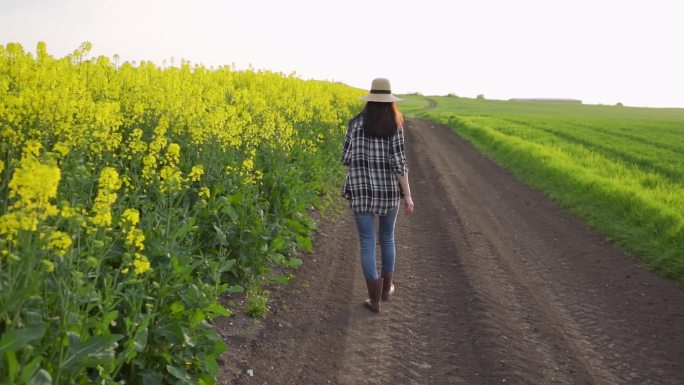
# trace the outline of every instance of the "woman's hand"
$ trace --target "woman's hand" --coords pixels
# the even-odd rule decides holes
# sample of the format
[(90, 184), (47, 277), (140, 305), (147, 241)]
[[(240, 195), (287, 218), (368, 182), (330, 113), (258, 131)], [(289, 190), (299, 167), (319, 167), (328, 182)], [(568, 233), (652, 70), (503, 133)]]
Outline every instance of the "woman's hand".
[(411, 197), (411, 193), (408, 178), (408, 173), (406, 173), (402, 175), (397, 175), (397, 178), (400, 184), (401, 190), (404, 198), (405, 212), (405, 216), (410, 216), (414, 209), (414, 205)]
[(414, 209), (414, 204), (411, 197), (410, 196), (406, 196), (404, 200), (405, 212), (405, 216), (407, 216), (411, 215)]

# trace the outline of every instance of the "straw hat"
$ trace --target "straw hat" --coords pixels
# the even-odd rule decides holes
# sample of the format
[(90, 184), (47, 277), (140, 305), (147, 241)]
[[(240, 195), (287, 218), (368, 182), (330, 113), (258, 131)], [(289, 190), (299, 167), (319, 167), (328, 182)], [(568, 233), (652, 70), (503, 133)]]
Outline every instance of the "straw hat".
[(391, 89), (389, 80), (384, 78), (375, 78), (372, 82), (370, 93), (360, 98), (362, 100), (372, 102), (394, 102), (404, 100), (399, 98), (398, 98), (391, 94)]

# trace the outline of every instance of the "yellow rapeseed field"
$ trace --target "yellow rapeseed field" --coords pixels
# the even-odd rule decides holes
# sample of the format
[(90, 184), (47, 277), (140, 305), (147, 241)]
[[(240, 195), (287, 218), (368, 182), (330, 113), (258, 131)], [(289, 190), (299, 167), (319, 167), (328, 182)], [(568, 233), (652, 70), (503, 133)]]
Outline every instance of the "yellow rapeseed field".
[(341, 84), (306, 80), (267, 71), (236, 71), (230, 67), (208, 68), (185, 62), (164, 69), (150, 62), (122, 63), (107, 57), (89, 57), (90, 44), (86, 43), (65, 58), (53, 58), (41, 42), (33, 55), (15, 43), (0, 47), (0, 350), (0, 383), (112, 383), (119, 380), (129, 384), (191, 383), (214, 384), (218, 356), (226, 347), (207, 321), (231, 313), (217, 302), (220, 294), (247, 291), (255, 314), (263, 314), (264, 286), (272, 277), (271, 266), (298, 267), (297, 250), (310, 248), (309, 232), (315, 227), (308, 210), (325, 204), (334, 190), (332, 183), (339, 174), (338, 150), (345, 122), (360, 107), (358, 98), (363, 92)]

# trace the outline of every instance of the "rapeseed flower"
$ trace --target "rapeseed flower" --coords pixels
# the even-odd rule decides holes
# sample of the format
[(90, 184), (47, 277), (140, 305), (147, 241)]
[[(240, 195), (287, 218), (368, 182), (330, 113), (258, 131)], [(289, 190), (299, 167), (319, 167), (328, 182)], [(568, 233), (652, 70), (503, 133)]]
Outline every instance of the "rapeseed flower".
[(38, 158), (39, 154), (42, 147), (41, 143), (35, 140), (27, 140), (22, 150), (22, 159), (33, 158)]
[(140, 219), (140, 215), (138, 210), (136, 209), (125, 209), (121, 216), (122, 223), (126, 224), (130, 224), (131, 226), (135, 226), (139, 223)]
[(146, 152), (148, 148), (147, 143), (141, 140), (143, 132), (140, 128), (136, 128), (131, 131), (128, 139), (128, 143), (126, 147), (127, 154), (126, 158), (130, 160), (136, 158), (137, 158)]
[(46, 268), (49, 273), (54, 272), (54, 263), (51, 261), (46, 259), (42, 259), (41, 262)]
[(137, 228), (135, 228), (126, 233), (126, 244), (135, 247), (139, 251), (144, 250), (144, 243), (145, 238), (144, 234), (142, 230)]
[(261, 170), (255, 169), (253, 158), (255, 155), (255, 151), (252, 151), (251, 154), (253, 156), (245, 158), (242, 163), (242, 168), (239, 174), (243, 177), (243, 181), (247, 184), (251, 184), (253, 185), (261, 180), (263, 176), (263, 172)]
[(63, 203), (60, 209), (60, 216), (65, 219), (69, 219), (77, 215), (78, 215), (78, 211), (72, 207), (65, 203)]
[(58, 185), (61, 178), (61, 170), (56, 166), (43, 164), (33, 158), (27, 158), (21, 161), (20, 166), (15, 170), (9, 185), (10, 190), (9, 194), (9, 198), (20, 198), (11, 206), (16, 209), (23, 209), (31, 211), (41, 211), (41, 219), (57, 213), (56, 207), (50, 204), (51, 200), (56, 197)]
[(252, 158), (246, 158), (242, 163), (242, 168), (244, 172), (250, 172), (252, 171), (254, 167), (254, 163)]
[(202, 165), (196, 165), (198, 166), (193, 166), (190, 172), (187, 176), (187, 178), (191, 181), (196, 182), (200, 181), (202, 176), (204, 175), (204, 169)]
[(41, 145), (33, 140), (24, 149), (24, 157), (21, 161), (19, 167), (15, 169), (8, 186), (9, 190), (8, 198), (15, 200), (6, 214), (0, 217), (0, 232), (11, 242), (15, 241), (20, 230), (27, 231), (37, 231), (40, 222), (58, 213), (58, 209), (50, 202), (56, 197), (58, 185), (61, 178), (60, 169), (55, 166), (41, 163), (33, 157), (38, 154)]
[(60, 142), (58, 142), (53, 145), (53, 151), (54, 151), (61, 155), (62, 157), (66, 157), (68, 154), (70, 150), (68, 145), (64, 143)]
[(144, 255), (137, 253), (136, 252), (135, 258), (133, 262), (134, 270), (135, 274), (138, 275), (142, 274), (150, 270), (151, 266), (149, 261)]
[(133, 247), (136, 251), (140, 251), (144, 250), (144, 243), (145, 237), (143, 231), (136, 227), (140, 221), (140, 215), (137, 209), (130, 208), (123, 211), (121, 218), (121, 224), (125, 229), (125, 242), (127, 246)]
[(49, 236), (48, 247), (50, 249), (56, 251), (59, 256), (64, 256), (69, 247), (72, 245), (72, 240), (69, 235), (61, 231), (55, 231)]
[(207, 187), (201, 187), (198, 194), (200, 198), (204, 199), (208, 199), (211, 197), (211, 193), (209, 188)]
[(166, 163), (170, 165), (178, 165), (180, 160), (180, 146), (176, 143), (172, 143), (168, 145), (168, 146), (166, 154)]
[(87, 217), (87, 212), (81, 208), (76, 208), (71, 206), (66, 202), (62, 202), (59, 210), (59, 214), (62, 219), (68, 220), (78, 225), (78, 226), (82, 226), (86, 224), (85, 218)]
[(116, 200), (117, 196), (116, 192), (120, 189), (121, 183), (119, 175), (115, 169), (111, 167), (105, 167), (102, 171), (98, 180), (98, 194), (92, 207), (93, 215), (91, 219), (93, 224), (102, 227), (110, 227), (112, 222), (111, 206)]
[(148, 146), (151, 154), (159, 154), (160, 150), (165, 147), (167, 143), (166, 134), (169, 124), (168, 118), (162, 117), (154, 131), (154, 139)]
[(126, 175), (122, 175), (121, 177), (121, 181), (124, 188), (125, 192), (130, 192), (131, 188), (132, 186), (133, 188), (133, 184), (130, 178)]
[(156, 172), (156, 157), (152, 154), (147, 154), (143, 159), (143, 165), (142, 174), (143, 178), (148, 181), (152, 180)]
[(16, 240), (17, 234), (21, 227), (21, 225), (15, 213), (11, 212), (0, 216), (0, 234), (4, 235), (6, 239), (12, 243)]
[(110, 167), (105, 167), (102, 171), (98, 180), (98, 184), (100, 188), (105, 188), (110, 191), (116, 191), (121, 187), (121, 183), (118, 172), (114, 168)]
[(112, 220), (112, 216), (109, 210), (109, 205), (105, 204), (101, 204), (103, 205), (94, 206), (94, 211), (95, 213), (91, 219), (94, 224), (101, 227), (110, 227)]
[(183, 181), (180, 170), (175, 167), (169, 166), (163, 166), (160, 172), (161, 183), (160, 184), (160, 189), (162, 192), (177, 191), (182, 189)]

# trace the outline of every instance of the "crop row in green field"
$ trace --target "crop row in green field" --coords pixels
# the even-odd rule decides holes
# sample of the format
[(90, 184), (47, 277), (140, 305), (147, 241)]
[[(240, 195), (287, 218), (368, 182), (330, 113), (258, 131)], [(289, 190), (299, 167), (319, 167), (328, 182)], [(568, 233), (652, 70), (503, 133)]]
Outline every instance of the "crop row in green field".
[(410, 114), (434, 120), (450, 126), (461, 136), (530, 185), (543, 191), (556, 201), (602, 232), (626, 251), (641, 258), (645, 266), (655, 269), (676, 280), (684, 281), (684, 155), (684, 109), (653, 109), (542, 103), (477, 100), (453, 97), (436, 97), (430, 99), (437, 104), (430, 109), (427, 98), (409, 95), (404, 110)]
[[(345, 123), (359, 107), (360, 91), (338, 84), (303, 80), (271, 72), (234, 71), (227, 67), (209, 69), (184, 62), (179, 66), (162, 69), (149, 62), (116, 64), (106, 57), (88, 58), (88, 44), (59, 60), (48, 55), (42, 43), (33, 56), (14, 43), (0, 48), (0, 383), (5, 384), (163, 384), (214, 384), (218, 357), (227, 347), (208, 321), (231, 312), (218, 302), (221, 294), (245, 291), (248, 309), (255, 315), (267, 309), (262, 283), (288, 281), (290, 269), (302, 264), (296, 253), (311, 248), (310, 232), (315, 226), (308, 210), (326, 206), (343, 169), (337, 160)], [(282, 274), (270, 273), (275, 265)]]

